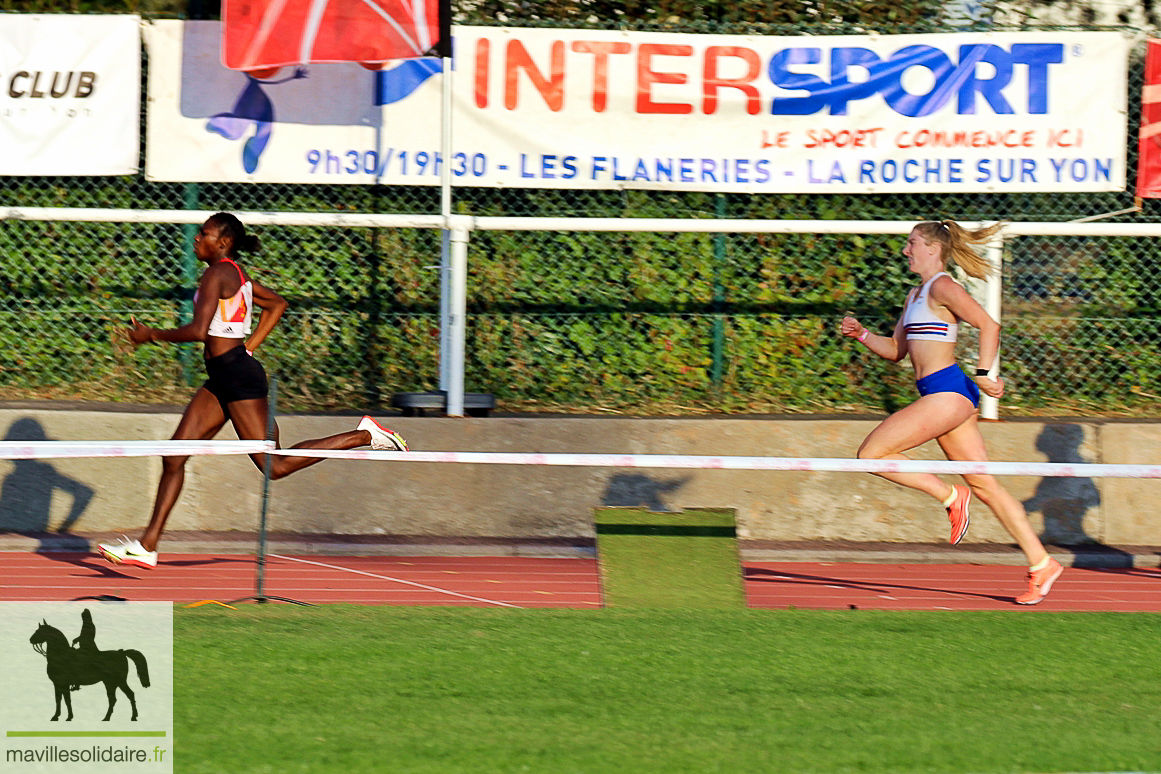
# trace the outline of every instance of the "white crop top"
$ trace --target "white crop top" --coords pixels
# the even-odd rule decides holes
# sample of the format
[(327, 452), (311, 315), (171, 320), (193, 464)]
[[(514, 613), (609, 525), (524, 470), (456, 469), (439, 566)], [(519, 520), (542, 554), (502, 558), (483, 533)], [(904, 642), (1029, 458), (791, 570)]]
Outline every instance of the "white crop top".
[(958, 333), (958, 322), (949, 323), (934, 315), (928, 304), (928, 297), (931, 284), (940, 276), (951, 276), (944, 272), (939, 272), (923, 284), (910, 302), (906, 304), (903, 318), (906, 340), (920, 340), (956, 342)]
[[(235, 266), (242, 281), (241, 287), (232, 297), (218, 300), (217, 308), (210, 322), (208, 335), (224, 338), (241, 339), (249, 335), (252, 327), (253, 289), (252, 282), (248, 281), (239, 266), (231, 259), (223, 259)], [(198, 296), (195, 292), (195, 303)]]

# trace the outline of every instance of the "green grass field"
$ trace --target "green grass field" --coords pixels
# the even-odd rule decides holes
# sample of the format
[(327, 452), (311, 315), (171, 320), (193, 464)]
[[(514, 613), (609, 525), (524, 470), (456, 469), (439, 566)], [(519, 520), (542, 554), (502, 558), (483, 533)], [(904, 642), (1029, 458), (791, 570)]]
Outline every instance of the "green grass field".
[(920, 613), (724, 610), (525, 610), (335, 606), (309, 609), (273, 605), (175, 612), (175, 770), (182, 772), (546, 772), (691, 772), (1046, 772), (1161, 771), (1161, 617), (1146, 614)]

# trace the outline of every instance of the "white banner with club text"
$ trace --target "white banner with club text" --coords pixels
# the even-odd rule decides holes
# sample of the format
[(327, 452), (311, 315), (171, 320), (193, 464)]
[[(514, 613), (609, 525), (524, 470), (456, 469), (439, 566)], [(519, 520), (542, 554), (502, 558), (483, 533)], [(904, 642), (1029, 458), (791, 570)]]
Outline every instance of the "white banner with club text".
[(75, 176), (136, 174), (140, 150), (140, 17), (133, 15), (69, 15), (5, 14), (0, 17), (0, 117), (0, 144), (6, 151), (0, 158), (0, 175)]

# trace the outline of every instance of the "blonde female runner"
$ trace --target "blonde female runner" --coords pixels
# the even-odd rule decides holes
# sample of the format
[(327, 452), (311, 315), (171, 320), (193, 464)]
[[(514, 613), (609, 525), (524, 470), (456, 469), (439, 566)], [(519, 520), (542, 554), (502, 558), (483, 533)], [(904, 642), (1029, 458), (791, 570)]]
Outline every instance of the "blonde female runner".
[[(999, 224), (970, 232), (952, 220), (921, 222), (910, 233), (903, 251), (909, 270), (918, 275), (922, 283), (908, 294), (902, 315), (890, 337), (873, 334), (851, 316), (841, 321), (841, 334), (857, 340), (875, 354), (895, 363), (910, 355), (920, 399), (888, 417), (869, 434), (858, 450), (859, 459), (908, 459), (903, 453), (934, 438), (949, 460), (983, 461), (988, 458), (976, 415), (981, 390), (996, 399), (1003, 395), (1004, 380), (991, 377), (998, 353), (1000, 325), (945, 271), (952, 261), (973, 277), (986, 278), (989, 266), (972, 246), (987, 242), (1000, 228)], [(990, 475), (964, 475), (967, 487), (948, 485), (931, 473), (883, 473), (875, 475), (931, 495), (946, 508), (951, 527), (950, 543), (958, 544), (969, 526), (969, 503), (974, 495), (990, 508), (1024, 553), (1029, 564), (1029, 591), (1015, 598), (1017, 604), (1034, 605), (1043, 600), (1063, 571), (1061, 564), (1049, 556), (1031, 526), (1023, 506)], [(954, 351), (960, 322), (965, 322), (979, 329), (978, 367), (972, 379), (955, 362)]]

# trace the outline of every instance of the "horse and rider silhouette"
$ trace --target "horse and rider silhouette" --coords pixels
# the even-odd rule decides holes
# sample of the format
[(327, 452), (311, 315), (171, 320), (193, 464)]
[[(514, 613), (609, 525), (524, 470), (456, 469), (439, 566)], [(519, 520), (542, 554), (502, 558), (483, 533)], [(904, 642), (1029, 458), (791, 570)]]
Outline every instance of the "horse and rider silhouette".
[(63, 633), (43, 620), (30, 639), (33, 648), (47, 659), (47, 674), (54, 686), (56, 706), (52, 721), (56, 721), (60, 718), (62, 697), (67, 709), (66, 721), (73, 721), (71, 692), (83, 686), (103, 683), (108, 697), (108, 709), (103, 721), (110, 721), (116, 701), (116, 689), (120, 688), (130, 701), (132, 709), (132, 722), (139, 718), (134, 694), (127, 682), (129, 659), (136, 665), (138, 677), (143, 687), (149, 687), (150, 683), (146, 659), (139, 651), (130, 649), (104, 651), (97, 649), (95, 641), (96, 629), (90, 612), (87, 608), (82, 611), (82, 625), (80, 634), (71, 644)]

